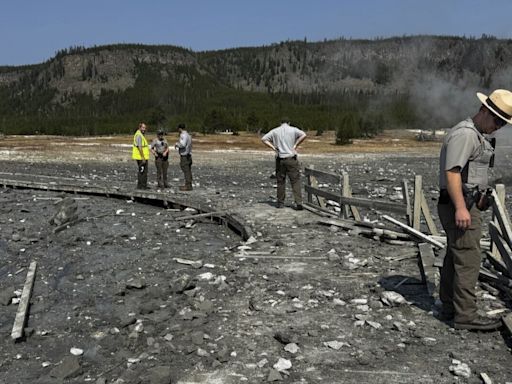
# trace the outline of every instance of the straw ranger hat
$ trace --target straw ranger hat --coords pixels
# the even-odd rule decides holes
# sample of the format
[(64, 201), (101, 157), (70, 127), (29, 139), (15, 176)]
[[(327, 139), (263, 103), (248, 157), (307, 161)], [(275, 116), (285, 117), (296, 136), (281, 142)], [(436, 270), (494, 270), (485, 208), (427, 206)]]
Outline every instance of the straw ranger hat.
[(488, 96), (478, 92), (477, 96), (482, 103), (496, 115), (498, 116), (508, 123), (512, 125), (512, 92), (502, 89), (497, 89)]

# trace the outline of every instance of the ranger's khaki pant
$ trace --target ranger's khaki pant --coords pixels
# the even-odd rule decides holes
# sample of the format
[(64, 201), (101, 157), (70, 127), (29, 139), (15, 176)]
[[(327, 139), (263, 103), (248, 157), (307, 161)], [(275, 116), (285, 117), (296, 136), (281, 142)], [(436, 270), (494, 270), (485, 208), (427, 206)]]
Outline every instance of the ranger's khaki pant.
[(481, 217), (480, 212), (474, 205), (470, 211), (471, 217), (471, 226), (466, 230), (459, 230), (455, 224), (455, 207), (451, 202), (446, 204), (438, 204), (438, 212), (440, 220), (447, 236), (447, 245), (446, 254), (441, 272), (440, 289), (440, 298), (443, 304), (443, 313), (454, 313), (454, 322), (459, 323), (467, 323), (473, 321), (477, 316), (477, 310), (475, 289), (479, 273), (481, 261), (480, 239), (481, 235)]
[(157, 181), (158, 187), (168, 187), (167, 176), (169, 163), (168, 160), (166, 160), (162, 158), (156, 158), (155, 160), (155, 164), (157, 172)]

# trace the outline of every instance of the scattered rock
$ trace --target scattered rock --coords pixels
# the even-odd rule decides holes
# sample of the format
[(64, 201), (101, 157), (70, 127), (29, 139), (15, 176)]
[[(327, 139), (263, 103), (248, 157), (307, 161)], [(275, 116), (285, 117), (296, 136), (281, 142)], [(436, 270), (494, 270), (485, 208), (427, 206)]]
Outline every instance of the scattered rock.
[(134, 279), (130, 279), (126, 284), (126, 288), (129, 289), (142, 289), (146, 287), (146, 284), (142, 279), (138, 278), (132, 278)]
[(171, 367), (167, 366), (157, 366), (151, 368), (149, 373), (147, 374), (146, 379), (149, 380), (149, 384), (172, 384), (172, 372)]
[(297, 353), (299, 351), (299, 347), (294, 343), (290, 343), (286, 345), (285, 344), (284, 350), (293, 354)]
[(269, 373), (266, 380), (268, 382), (282, 381), (283, 379), (279, 371), (275, 369), (270, 369)]
[(5, 288), (0, 291), (0, 305), (6, 306), (10, 304), (12, 299), (16, 296), (14, 293), (14, 288), (12, 288), (8, 287), (10, 288)]
[(71, 378), (77, 376), (82, 373), (82, 369), (77, 358), (74, 356), (68, 356), (63, 359), (61, 363), (50, 371), (50, 376), (59, 379), (66, 379)]
[(83, 349), (78, 348), (74, 347), (70, 349), (70, 353), (75, 356), (79, 356), (83, 355), (84, 352)]
[(341, 349), (343, 346), (347, 346), (350, 347), (350, 344), (346, 342), (342, 342), (336, 340), (332, 341), (327, 341), (322, 344), (332, 349), (337, 350)]
[(396, 306), (404, 304), (409, 304), (405, 298), (400, 294), (396, 292), (392, 291), (383, 291), (381, 294), (381, 299), (383, 303), (389, 306)]
[(450, 365), (449, 370), (456, 376), (467, 378), (471, 378), (471, 371), (468, 365), (467, 364), (455, 359), (452, 360), (452, 365)]
[(292, 367), (292, 365), (291, 361), (283, 358), (279, 358), (278, 362), (273, 365), (273, 368), (280, 372), (286, 371)]

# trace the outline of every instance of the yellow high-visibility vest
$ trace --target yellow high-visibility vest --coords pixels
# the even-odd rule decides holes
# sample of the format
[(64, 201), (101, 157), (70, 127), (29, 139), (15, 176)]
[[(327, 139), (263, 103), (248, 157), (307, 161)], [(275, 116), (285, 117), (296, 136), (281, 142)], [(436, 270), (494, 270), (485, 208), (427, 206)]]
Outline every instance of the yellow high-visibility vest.
[[(149, 160), (149, 148), (148, 143), (145, 137), (140, 130), (137, 130), (134, 136), (133, 141), (132, 155), (132, 159), (139, 160)], [(137, 144), (137, 136), (141, 136), (142, 150), (143, 154), (143, 158), (141, 157)]]

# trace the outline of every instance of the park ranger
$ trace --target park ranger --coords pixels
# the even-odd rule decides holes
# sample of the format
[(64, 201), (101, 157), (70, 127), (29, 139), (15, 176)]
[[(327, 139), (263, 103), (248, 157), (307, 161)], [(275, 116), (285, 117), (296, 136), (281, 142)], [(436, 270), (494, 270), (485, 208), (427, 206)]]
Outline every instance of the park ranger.
[(481, 259), (480, 243), (481, 233), (481, 220), (480, 211), (489, 208), (490, 198), (486, 191), (488, 187), (488, 169), (494, 150), (485, 135), (493, 133), (508, 123), (512, 123), (512, 95), (510, 91), (498, 89), (491, 93), (489, 97), (481, 93), (476, 94), (482, 104), (477, 114), (472, 118), (468, 118), (455, 125), (445, 137), (440, 154), (440, 196), (438, 206), (439, 217), (447, 236), (447, 248), (441, 273), (440, 288), (440, 297), (442, 304), (441, 319), (453, 322), (454, 328), (481, 331), (496, 330), (502, 325), (500, 321), (478, 315), (475, 288), (479, 274)]

